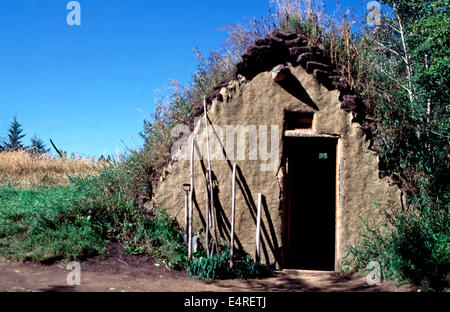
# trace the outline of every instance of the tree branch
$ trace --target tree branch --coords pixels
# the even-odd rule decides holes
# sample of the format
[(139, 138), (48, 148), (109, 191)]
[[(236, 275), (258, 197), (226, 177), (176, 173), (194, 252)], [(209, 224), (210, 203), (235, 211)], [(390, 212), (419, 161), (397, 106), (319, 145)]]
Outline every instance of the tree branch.
[(406, 42), (405, 41), (403, 28), (402, 23), (400, 17), (397, 12), (395, 5), (394, 4), (394, 9), (399, 25), (400, 34), (404, 52), (407, 72), (408, 78), (408, 89), (409, 89), (408, 93), (411, 104), (413, 102), (414, 98), (412, 91), (412, 69), (411, 65), (409, 61), (410, 59), (407, 52)]

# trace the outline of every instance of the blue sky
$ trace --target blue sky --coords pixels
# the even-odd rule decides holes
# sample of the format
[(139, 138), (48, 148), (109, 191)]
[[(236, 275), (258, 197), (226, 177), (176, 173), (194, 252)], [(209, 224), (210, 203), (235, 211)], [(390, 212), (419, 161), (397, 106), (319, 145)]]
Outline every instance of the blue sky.
[[(112, 155), (125, 150), (125, 144), (131, 148), (137, 148), (142, 143), (138, 135), (142, 128), (144, 118), (149, 119), (155, 107), (156, 90), (167, 87), (171, 78), (188, 85), (197, 64), (192, 48), (198, 47), (203, 54), (219, 48), (227, 34), (221, 30), (226, 24), (245, 23), (251, 18), (266, 15), (268, 11), (268, 0), (253, 1), (177, 0), (167, 1), (139, 0), (79, 0), (81, 7), (81, 26), (68, 26), (66, 22), (68, 0), (1, 0), (0, 7), (0, 137), (4, 137), (13, 118), (17, 116), (26, 133), (25, 144), (29, 144), (29, 139), (36, 133), (48, 146), (50, 137), (61, 149), (84, 156)], [(364, 8), (363, 1), (340, 1), (342, 7)], [(335, 0), (326, 1), (328, 8), (334, 9)]]

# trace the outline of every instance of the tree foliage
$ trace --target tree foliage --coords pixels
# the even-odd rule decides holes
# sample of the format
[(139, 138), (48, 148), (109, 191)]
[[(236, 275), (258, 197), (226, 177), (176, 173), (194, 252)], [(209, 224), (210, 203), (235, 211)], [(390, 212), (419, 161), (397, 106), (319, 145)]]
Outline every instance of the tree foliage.
[(50, 150), (51, 149), (47, 148), (43, 141), (35, 135), (31, 139), (31, 145), (29, 148), (31, 151), (40, 154), (44, 154), (49, 152)]
[(449, 52), (450, 20), (448, 13), (449, 0), (420, 1), (382, 0), (389, 6), (382, 19), (382, 24), (372, 28), (366, 27), (364, 35), (360, 40), (364, 40), (369, 52), (364, 60), (367, 71), (367, 81), (372, 81), (376, 88), (366, 99), (374, 103), (374, 116), (377, 120), (378, 130), (376, 141), (380, 157), (380, 170), (401, 183), (403, 193), (408, 199), (402, 213), (388, 213), (384, 231), (375, 226), (366, 225), (366, 231), (359, 245), (351, 250), (359, 268), (363, 269), (368, 261), (375, 260), (381, 263), (385, 277), (406, 281), (430, 290), (443, 290), (449, 287), (450, 257), (450, 192), (448, 175), (450, 160), (450, 119), (449, 90), (450, 56)]
[(12, 122), (8, 131), (7, 138), (3, 143), (3, 147), (6, 149), (16, 150), (20, 149), (24, 149), (24, 147), (22, 141), (25, 136), (26, 135), (21, 133), (23, 132), (22, 125), (17, 121), (17, 117), (14, 117)]
[(421, 204), (413, 201), (419, 198), (418, 193), (433, 197), (440, 196), (447, 191), (442, 186), (448, 183), (450, 129), (450, 112), (449, 99), (450, 55), (448, 50), (450, 34), (450, 20), (447, 10), (449, 0), (423, 1), (397, 1), (389, 0), (383, 2), (392, 6), (392, 11), (384, 17), (382, 26), (375, 28), (372, 32), (374, 57), (371, 65), (378, 70), (372, 70), (371, 74), (377, 82), (379, 88), (376, 112), (380, 133), (378, 143), (380, 148), (381, 166), (390, 175), (400, 179), (412, 200), (411, 205), (419, 208)]

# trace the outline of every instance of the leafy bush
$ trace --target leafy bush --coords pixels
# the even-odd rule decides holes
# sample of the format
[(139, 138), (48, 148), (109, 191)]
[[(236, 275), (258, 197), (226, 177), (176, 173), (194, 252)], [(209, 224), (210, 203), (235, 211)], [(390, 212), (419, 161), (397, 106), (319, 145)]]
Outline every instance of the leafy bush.
[(350, 248), (350, 253), (346, 263), (351, 268), (363, 270), (370, 261), (378, 261), (381, 265), (383, 277), (387, 279), (393, 279), (403, 282), (408, 282), (420, 286), (426, 290), (441, 291), (450, 288), (450, 212), (448, 204), (444, 209), (438, 208), (432, 203), (421, 212), (413, 211), (399, 215), (387, 214), (388, 223), (381, 227), (375, 227), (365, 222), (366, 230), (359, 244)]
[(198, 257), (189, 262), (186, 269), (190, 276), (199, 279), (223, 279), (246, 278), (259, 278), (271, 276), (273, 273), (273, 269), (269, 266), (253, 261), (250, 256), (240, 249), (235, 252), (233, 263), (233, 268), (230, 268), (230, 251), (229, 247), (225, 247), (219, 255), (214, 255), (210, 257)]
[(103, 238), (108, 239), (115, 239), (128, 238), (127, 234), (131, 232), (135, 225), (141, 223), (143, 217), (141, 212), (133, 205), (133, 199), (129, 194), (127, 180), (118, 167), (110, 167), (100, 171), (98, 176), (92, 176), (85, 178), (72, 178), (70, 187), (76, 191), (76, 195), (73, 199), (65, 212), (65, 218), (68, 219), (73, 215), (90, 216), (94, 225), (98, 227)]
[(182, 231), (175, 219), (170, 219), (165, 210), (159, 209), (151, 221), (145, 223), (145, 235), (140, 240), (147, 240), (150, 247), (147, 251), (165, 261), (168, 267), (176, 269), (183, 269), (187, 260), (187, 247), (184, 245)]

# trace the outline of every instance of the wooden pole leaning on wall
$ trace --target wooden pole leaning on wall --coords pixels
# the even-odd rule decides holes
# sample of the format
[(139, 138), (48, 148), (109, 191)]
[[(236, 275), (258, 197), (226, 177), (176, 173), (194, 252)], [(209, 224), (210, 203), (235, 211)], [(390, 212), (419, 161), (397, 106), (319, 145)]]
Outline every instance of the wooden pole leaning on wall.
[(215, 246), (216, 254), (219, 254), (218, 249), (217, 243), (216, 226), (216, 217), (214, 203), (213, 188), (212, 181), (211, 166), (211, 162), (209, 142), (209, 137), (208, 122), (207, 111), (206, 100), (204, 97), (203, 101), (204, 111), (204, 116), (206, 135), (207, 154), (208, 166), (208, 173), (210, 193), (210, 212), (212, 217), (213, 231), (213, 247), (211, 251), (211, 256)]
[(190, 186), (189, 203), (189, 207), (188, 228), (188, 258), (192, 260), (192, 227), (193, 207), (193, 203), (194, 181), (194, 144), (195, 140), (193, 138), (192, 140), (191, 148), (190, 169)]
[(208, 172), (206, 172), (207, 186), (207, 190), (208, 208), (208, 217), (209, 223), (209, 227), (211, 230), (213, 225), (212, 222), (212, 214), (210, 206), (210, 201), (209, 199), (210, 195), (209, 180), (209, 176)]
[(231, 224), (231, 229), (230, 250), (230, 268), (233, 268), (234, 247), (234, 235), (235, 215), (235, 192), (236, 172), (236, 163), (233, 164), (232, 185), (232, 203)]
[(188, 190), (184, 190), (185, 200), (185, 218), (184, 222), (185, 224), (185, 233), (187, 236), (188, 232), (188, 205), (189, 207), (188, 200), (188, 195), (190, 187), (190, 184)]
[(209, 257), (210, 252), (209, 249), (209, 233), (210, 221), (209, 200), (208, 192), (209, 192), (208, 184), (208, 180), (206, 176), (205, 191), (205, 195), (206, 202), (205, 200), (206, 206), (206, 215), (205, 213), (206, 219), (205, 240), (206, 252)]
[(258, 199), (257, 214), (256, 233), (256, 261), (259, 262), (260, 260), (260, 235), (261, 215), (261, 208), (262, 194), (260, 193), (258, 193)]

